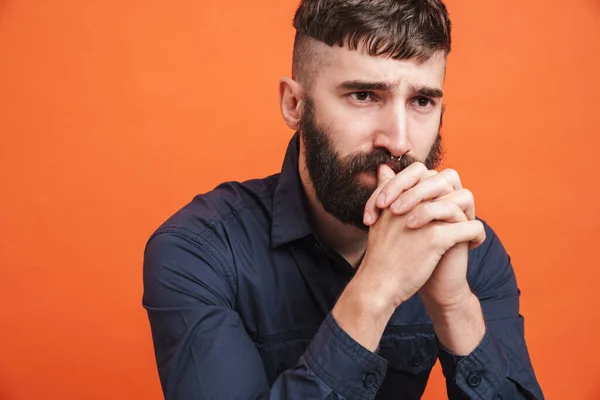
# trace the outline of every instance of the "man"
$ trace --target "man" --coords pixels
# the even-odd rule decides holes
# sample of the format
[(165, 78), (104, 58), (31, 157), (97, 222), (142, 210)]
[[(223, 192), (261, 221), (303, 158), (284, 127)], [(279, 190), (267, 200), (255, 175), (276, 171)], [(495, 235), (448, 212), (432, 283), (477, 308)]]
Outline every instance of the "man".
[(280, 81), (281, 112), (287, 125), (297, 132), (290, 142), (280, 174), (243, 183), (229, 182), (199, 196), (163, 224), (150, 238), (145, 252), (143, 301), (149, 316), (163, 391), (167, 399), (420, 399), (433, 365), (439, 358), (446, 378), (449, 399), (543, 399), (524, 341), (523, 319), (519, 313), (519, 292), (509, 257), (491, 228), (475, 216), (473, 197), (461, 184), (458, 174), (453, 170), (434, 171), (441, 158), (442, 91), (447, 57), (451, 46), (451, 25), (442, 0), (303, 0), (296, 13), (292, 78)]

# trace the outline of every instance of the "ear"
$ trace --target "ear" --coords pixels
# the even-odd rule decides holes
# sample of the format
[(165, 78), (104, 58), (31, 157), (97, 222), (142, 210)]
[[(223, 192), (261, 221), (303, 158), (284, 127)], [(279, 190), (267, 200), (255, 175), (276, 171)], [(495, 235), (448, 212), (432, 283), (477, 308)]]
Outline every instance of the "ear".
[(281, 113), (286, 124), (291, 130), (298, 130), (299, 122), (301, 117), (302, 111), (303, 88), (299, 83), (287, 77), (283, 77), (280, 81), (279, 89)]

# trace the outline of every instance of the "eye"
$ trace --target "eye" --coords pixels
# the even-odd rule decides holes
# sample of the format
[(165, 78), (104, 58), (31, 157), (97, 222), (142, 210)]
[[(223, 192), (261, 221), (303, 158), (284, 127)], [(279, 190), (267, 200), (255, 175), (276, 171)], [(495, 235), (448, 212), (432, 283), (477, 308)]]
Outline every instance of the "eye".
[(425, 109), (431, 107), (435, 105), (435, 102), (431, 99), (427, 97), (419, 96), (414, 99), (413, 102), (417, 107)]
[(359, 102), (363, 103), (375, 100), (372, 92), (364, 91), (360, 92), (355, 92), (350, 94), (351, 97)]

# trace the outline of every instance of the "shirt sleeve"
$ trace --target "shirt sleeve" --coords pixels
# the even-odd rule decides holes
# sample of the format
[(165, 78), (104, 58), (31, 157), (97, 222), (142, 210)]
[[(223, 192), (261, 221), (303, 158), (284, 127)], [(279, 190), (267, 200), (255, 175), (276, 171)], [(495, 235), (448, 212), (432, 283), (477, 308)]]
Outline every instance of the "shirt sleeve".
[(486, 242), (470, 254), (468, 278), (472, 290), (480, 300), (486, 325), (486, 332), (480, 344), (470, 355), (461, 357), (453, 355), (440, 346), (439, 359), (445, 376), (449, 399), (455, 400), (462, 399), (545, 399), (537, 381), (529, 355), (524, 335), (524, 319), (519, 310), (519, 291), (510, 258), (499, 239), (488, 225), (484, 223), (486, 234)]
[(149, 318), (160, 380), (166, 400), (232, 399), (373, 399), (385, 375), (388, 363), (376, 354), (369, 351), (349, 337), (337, 324), (330, 313), (323, 322), (305, 352), (294, 367), (282, 373), (270, 388), (261, 358), (255, 345), (246, 332), (239, 314), (235, 311), (236, 287), (235, 275), (224, 259), (207, 243), (188, 234), (173, 231), (154, 235), (148, 243), (144, 255), (144, 290), (143, 303)]

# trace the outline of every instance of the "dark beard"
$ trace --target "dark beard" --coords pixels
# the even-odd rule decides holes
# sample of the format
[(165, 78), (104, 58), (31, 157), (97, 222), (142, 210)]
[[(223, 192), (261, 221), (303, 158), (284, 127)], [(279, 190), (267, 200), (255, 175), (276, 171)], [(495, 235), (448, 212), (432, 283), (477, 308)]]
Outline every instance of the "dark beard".
[[(368, 153), (356, 153), (341, 159), (330, 139), (332, 133), (319, 128), (316, 124), (314, 102), (311, 97), (307, 97), (305, 103), (302, 117), (299, 126), (299, 130), (304, 146), (304, 153), (308, 172), (318, 200), (326, 211), (345, 224), (351, 225), (368, 232), (368, 227), (363, 224), (364, 207), (375, 189), (367, 187), (359, 182), (358, 175), (362, 172), (374, 172), (376, 176), (379, 165), (388, 164), (397, 173), (419, 160), (405, 154), (400, 160), (391, 158), (391, 154), (387, 149), (377, 148)], [(436, 168), (442, 160), (442, 142), (439, 130), (438, 134), (430, 152), (424, 163), (428, 169)], [(440, 118), (440, 130), (442, 121)]]

